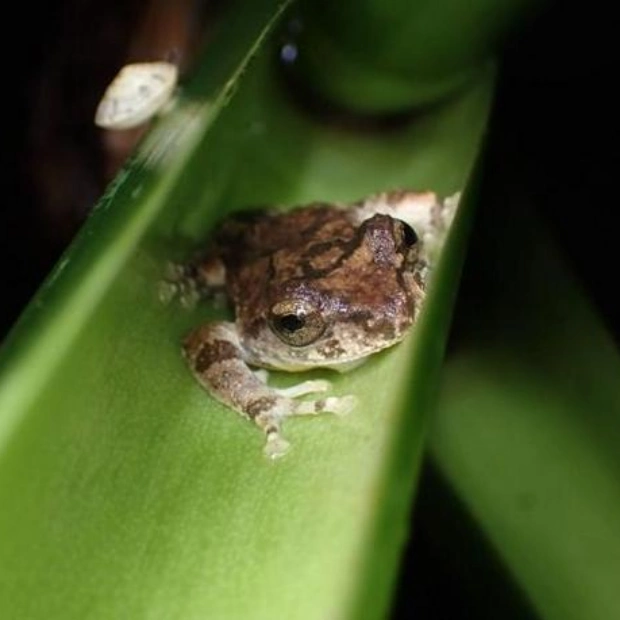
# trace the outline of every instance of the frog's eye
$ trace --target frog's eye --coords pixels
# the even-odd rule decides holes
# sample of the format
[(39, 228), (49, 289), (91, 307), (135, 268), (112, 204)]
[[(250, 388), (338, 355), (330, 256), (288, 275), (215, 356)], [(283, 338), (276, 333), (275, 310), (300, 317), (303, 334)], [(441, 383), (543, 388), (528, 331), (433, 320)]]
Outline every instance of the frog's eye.
[(401, 220), (400, 223), (400, 233), (402, 241), (406, 247), (410, 248), (414, 246), (418, 241), (418, 237), (414, 229), (410, 225), (405, 222)]
[(288, 300), (275, 304), (270, 310), (269, 323), (272, 330), (283, 342), (292, 346), (305, 346), (317, 340), (325, 332), (326, 325), (318, 309), (307, 301)]

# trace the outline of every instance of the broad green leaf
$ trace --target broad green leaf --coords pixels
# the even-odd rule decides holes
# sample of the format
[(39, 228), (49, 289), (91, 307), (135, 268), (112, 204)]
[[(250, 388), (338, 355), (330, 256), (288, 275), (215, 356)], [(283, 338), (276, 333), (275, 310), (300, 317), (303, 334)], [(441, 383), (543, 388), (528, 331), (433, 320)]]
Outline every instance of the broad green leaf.
[(393, 187), (430, 188), (445, 196), (467, 185), (488, 117), (493, 78), (490, 69), (462, 95), (410, 120), (394, 131), (354, 132), (323, 124), (294, 106), (277, 75), (277, 39), (266, 38), (280, 8), (265, 0), (229, 13), (218, 30), (192, 83), (187, 85), (175, 109), (155, 125), (134, 158), (106, 193), (92, 217), (42, 288), (3, 347), (0, 386), (0, 616), (24, 619), (51, 618), (378, 618), (385, 614), (402, 544), (422, 448), (425, 414), (434, 391), (473, 202), (466, 198), (435, 275), (421, 321), (407, 341), (345, 376), (332, 377), (336, 393), (359, 394), (363, 403), (350, 417), (289, 421), (285, 428), (294, 450), (275, 464), (262, 457), (262, 436), (251, 424), (212, 400), (194, 381), (180, 356), (180, 340), (191, 327), (224, 312), (207, 306), (192, 311), (159, 302), (157, 292), (167, 261), (188, 256), (217, 220), (232, 210), (273, 203), (294, 205), (313, 200), (354, 200), (374, 191)]
[(517, 0), (499, 3), (492, 0), (416, 2), (409, 0), (359, 0), (355, 2), (333, 2), (329, 0), (312, 0), (303, 2), (306, 17), (299, 26), (300, 34), (293, 38), (299, 45), (298, 62), (304, 75), (310, 80), (310, 91), (344, 109), (371, 114), (391, 114), (434, 103), (463, 89), (495, 62), (497, 51), (502, 41), (515, 31), (528, 14), (545, 4), (531, 0)]
[(431, 449), (433, 461), (541, 619), (608, 619), (620, 616), (620, 598), (617, 585), (620, 572), (620, 506), (618, 442), (620, 438), (620, 357), (612, 340), (570, 275), (541, 219), (531, 212), (532, 201), (515, 188), (512, 197), (502, 201), (503, 210), (488, 216), (478, 255), (472, 261), (482, 275), (475, 303), (463, 304), (462, 341), (445, 367), (441, 402), (432, 426)]

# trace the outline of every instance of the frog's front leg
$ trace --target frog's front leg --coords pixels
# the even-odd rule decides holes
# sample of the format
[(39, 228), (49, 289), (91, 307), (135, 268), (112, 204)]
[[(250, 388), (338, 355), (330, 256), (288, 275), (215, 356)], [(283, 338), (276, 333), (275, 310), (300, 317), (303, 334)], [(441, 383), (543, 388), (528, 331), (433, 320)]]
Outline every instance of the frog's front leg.
[(296, 401), (290, 396), (325, 389), (326, 385), (316, 381), (313, 389), (291, 390), (287, 393), (271, 388), (254, 373), (246, 362), (244, 351), (240, 343), (234, 324), (226, 322), (218, 322), (202, 326), (190, 333), (184, 343), (184, 353), (197, 380), (217, 399), (255, 422), (266, 434), (265, 454), (272, 458), (280, 457), (288, 450), (289, 444), (281, 435), (281, 424), (284, 418), (295, 415), (318, 414), (324, 412), (345, 413), (350, 410), (354, 402), (352, 397), (331, 397), (310, 401)]
[[(327, 391), (331, 388), (331, 383), (326, 380), (309, 380), (284, 388), (279, 388), (271, 387), (271, 389), (280, 395), (292, 398), (296, 398), (304, 395)], [(268, 384), (269, 375), (268, 370), (261, 368), (253, 370), (254, 375), (264, 384)]]

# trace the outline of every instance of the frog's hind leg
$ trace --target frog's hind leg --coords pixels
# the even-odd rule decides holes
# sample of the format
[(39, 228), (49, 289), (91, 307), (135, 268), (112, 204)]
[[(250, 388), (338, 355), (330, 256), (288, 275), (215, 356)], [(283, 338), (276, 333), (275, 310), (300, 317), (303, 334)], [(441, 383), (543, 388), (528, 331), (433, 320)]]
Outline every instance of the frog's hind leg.
[(216, 298), (224, 295), (225, 279), (225, 268), (221, 259), (216, 256), (205, 258), (184, 263), (174, 263), (170, 262), (167, 264), (163, 280), (159, 283), (159, 296), (162, 302), (168, 303), (177, 296), (182, 306), (192, 309), (201, 299)]
[(290, 396), (315, 392), (326, 387), (323, 382), (306, 382), (302, 390), (283, 392), (270, 387), (253, 372), (246, 362), (244, 353), (237, 336), (234, 324), (225, 322), (217, 322), (202, 326), (190, 333), (184, 343), (184, 353), (197, 380), (217, 399), (256, 423), (266, 435), (265, 454), (271, 458), (282, 456), (289, 449), (289, 443), (281, 436), (281, 422), (287, 417), (295, 415), (312, 415), (330, 411), (339, 414), (347, 413), (353, 406), (353, 397), (331, 397), (308, 401), (296, 401)]

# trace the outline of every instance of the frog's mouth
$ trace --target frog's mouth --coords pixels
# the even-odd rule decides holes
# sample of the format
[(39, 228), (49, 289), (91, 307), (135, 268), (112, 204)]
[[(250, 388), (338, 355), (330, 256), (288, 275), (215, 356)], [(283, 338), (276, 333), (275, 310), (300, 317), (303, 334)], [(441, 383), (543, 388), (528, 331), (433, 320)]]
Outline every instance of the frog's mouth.
[(316, 342), (305, 346), (287, 346), (274, 334), (269, 330), (264, 330), (258, 338), (244, 339), (243, 347), (248, 357), (248, 363), (266, 368), (291, 372), (300, 372), (315, 369), (330, 369), (340, 372), (347, 372), (361, 365), (373, 354), (390, 347), (402, 340), (406, 332), (395, 331), (379, 336), (361, 329), (344, 325), (331, 330)]
[(344, 361), (331, 365), (325, 367), (342, 373), (348, 372), (357, 368), (362, 365), (367, 361), (369, 356), (367, 355), (357, 359), (346, 361)]
[(335, 362), (323, 361), (309, 361), (304, 363), (300, 363), (296, 360), (292, 359), (282, 359), (278, 360), (261, 358), (260, 362), (256, 360), (249, 361), (250, 365), (265, 368), (271, 370), (289, 372), (306, 372), (312, 370), (320, 370), (324, 369), (333, 370), (341, 373), (345, 373), (355, 369), (365, 363), (369, 357), (369, 354), (355, 359)]

